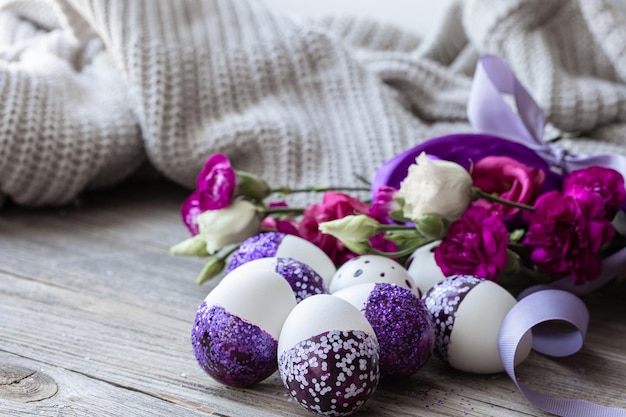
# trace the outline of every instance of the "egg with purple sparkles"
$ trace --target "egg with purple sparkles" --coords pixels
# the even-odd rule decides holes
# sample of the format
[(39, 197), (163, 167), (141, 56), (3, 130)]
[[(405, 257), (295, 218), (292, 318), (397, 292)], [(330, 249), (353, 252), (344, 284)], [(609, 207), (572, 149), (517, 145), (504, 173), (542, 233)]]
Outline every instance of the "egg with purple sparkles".
[(332, 279), (329, 288), (331, 294), (349, 286), (367, 283), (391, 283), (409, 289), (417, 296), (419, 296), (418, 290), (413, 283), (413, 279), (405, 268), (397, 262), (392, 259), (383, 256), (375, 255), (363, 255), (351, 259), (345, 263), (337, 270)]
[(329, 256), (316, 245), (300, 237), (279, 232), (266, 232), (251, 237), (245, 240), (233, 254), (230, 259), (227, 271), (227, 273), (242, 265), (252, 260), (269, 257), (288, 258), (292, 258), (310, 266), (324, 279), (324, 284), (327, 288), (336, 270), (336, 268)]
[(379, 346), (373, 329), (361, 313), (352, 305), (343, 299), (327, 294), (321, 294), (309, 297), (298, 304), (287, 317), (280, 335), (278, 351), (278, 369), (284, 385), (295, 400), (304, 408), (314, 413), (325, 416), (347, 416), (357, 411), (371, 396), (377, 387), (380, 376), (379, 369)]
[(380, 346), (380, 367), (381, 379), (386, 379), (406, 377), (414, 374), (426, 364), (433, 354), (435, 339), (435, 330), (433, 317), (422, 301), (409, 290), (394, 284), (382, 283), (370, 283), (348, 287), (332, 294), (348, 301), (362, 312), (374, 330)]
[[(436, 339), (435, 346), (435, 355), (454, 368), (463, 371), (481, 374), (499, 373), (505, 370), (499, 356), (498, 339), (501, 325), (506, 315), (516, 303), (515, 298), (501, 286), (491, 281), (472, 276), (456, 275), (447, 278), (436, 284), (423, 297), (426, 306), (432, 314), (435, 322)], [(530, 353), (532, 342), (532, 335), (530, 331), (523, 336), (515, 355), (515, 365), (521, 363)]]
[(298, 303), (308, 297), (313, 295), (326, 293), (323, 280), (320, 275), (309, 266), (292, 258), (288, 258), (266, 257), (252, 260), (245, 264), (245, 270), (255, 274), (260, 272), (265, 273), (274, 273), (284, 278), (291, 287)]
[(191, 342), (196, 359), (201, 368), (217, 381), (226, 385), (240, 387), (251, 385), (261, 381), (276, 371), (277, 363), (278, 338), (283, 324), (287, 316), (296, 305), (296, 298), (288, 282), (281, 276), (275, 272), (256, 269), (254, 265), (231, 271), (223, 279), (208, 295), (197, 311), (191, 334)]

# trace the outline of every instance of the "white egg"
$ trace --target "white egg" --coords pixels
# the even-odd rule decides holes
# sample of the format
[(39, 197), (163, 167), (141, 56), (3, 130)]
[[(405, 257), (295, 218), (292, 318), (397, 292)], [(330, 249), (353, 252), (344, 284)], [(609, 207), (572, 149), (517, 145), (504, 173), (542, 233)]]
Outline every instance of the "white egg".
[(420, 294), (421, 297), (436, 284), (446, 278), (440, 268), (435, 261), (433, 250), (442, 242), (440, 241), (434, 241), (419, 248), (411, 255), (407, 261), (407, 270)]
[(233, 386), (246, 386), (259, 382), (274, 373), (277, 368), (277, 356), (278, 340), (283, 323), (296, 304), (296, 298), (289, 283), (280, 275), (270, 269), (260, 269), (251, 264), (232, 271), (210, 292), (197, 311), (191, 338), (192, 346), (197, 360), (202, 369), (219, 382)]
[(363, 315), (353, 305), (342, 299), (328, 294), (322, 294), (309, 297), (298, 304), (287, 317), (280, 335), (278, 349), (278, 368), (284, 385), (295, 400), (305, 409), (321, 415), (348, 415), (359, 409), (375, 391), (379, 380), (379, 346), (373, 329)]
[(231, 257), (227, 270), (229, 272), (251, 260), (268, 257), (291, 258), (295, 259), (308, 265), (320, 275), (324, 281), (326, 288), (328, 288), (336, 268), (329, 256), (317, 246), (303, 238), (296, 236), (278, 232), (266, 232), (250, 237), (243, 242)]
[(329, 290), (331, 294), (350, 286), (367, 283), (391, 283), (411, 290), (414, 294), (418, 295), (417, 290), (413, 284), (413, 280), (404, 267), (394, 260), (378, 255), (362, 255), (349, 260), (338, 269), (334, 275), (330, 283)]
[(436, 335), (433, 317), (423, 302), (413, 293), (409, 289), (388, 283), (368, 283), (351, 286), (340, 290), (333, 294), (337, 297), (345, 299), (360, 310), (375, 331), (380, 347), (380, 370), (382, 379), (407, 377), (415, 373), (427, 363), (433, 353)]
[[(434, 316), (437, 335), (435, 349), (436, 355), (455, 369), (473, 373), (486, 374), (502, 372), (504, 369), (500, 359), (498, 344), (498, 337), (501, 325), (506, 315), (516, 303), (515, 298), (502, 287), (491, 281), (470, 276), (458, 275), (447, 278), (433, 286), (424, 297), (425, 304)], [(521, 363), (530, 353), (532, 342), (532, 336), (529, 330), (522, 339), (515, 356), (515, 364)]]

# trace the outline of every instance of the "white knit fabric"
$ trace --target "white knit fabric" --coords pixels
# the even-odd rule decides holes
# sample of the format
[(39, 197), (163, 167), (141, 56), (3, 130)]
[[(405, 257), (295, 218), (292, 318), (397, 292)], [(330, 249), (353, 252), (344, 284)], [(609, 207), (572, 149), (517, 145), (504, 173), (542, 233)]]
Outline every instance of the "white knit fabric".
[(260, 174), (275, 185), (352, 185), (358, 175), (369, 177), (380, 163), (412, 145), (439, 134), (471, 131), (464, 114), (474, 68), (480, 53), (498, 54), (507, 60), (558, 129), (585, 132), (585, 137), (563, 141), (563, 146), (581, 152), (626, 153), (626, 27), (623, 16), (606, 0), (468, 0), (451, 8), (435, 32), (424, 40), (391, 26), (347, 18), (331, 18), (302, 22), (279, 14), (257, 0), (0, 0), (0, 192), (23, 205), (64, 204), (85, 189), (115, 184), (130, 176), (147, 159), (163, 176), (190, 187), (206, 158), (215, 151), (227, 154), (237, 168)]

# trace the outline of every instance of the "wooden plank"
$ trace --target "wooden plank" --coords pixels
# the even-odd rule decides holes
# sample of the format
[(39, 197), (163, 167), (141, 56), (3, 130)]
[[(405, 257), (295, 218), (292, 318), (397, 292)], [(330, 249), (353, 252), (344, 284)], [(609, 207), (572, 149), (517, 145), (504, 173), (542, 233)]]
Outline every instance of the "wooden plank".
[[(166, 252), (170, 245), (187, 236), (178, 216), (178, 208), (187, 191), (168, 184), (132, 184), (86, 197), (80, 206), (39, 210), (12, 208), (0, 212), (0, 362), (6, 367), (21, 367), (46, 372), (58, 386), (58, 392), (50, 398), (29, 403), (0, 401), (0, 415), (110, 415), (139, 416), (147, 415), (310, 416), (290, 399), (276, 374), (254, 387), (237, 389), (221, 386), (205, 375), (195, 362), (188, 339), (196, 308), (212, 286), (197, 287), (193, 280), (203, 262), (197, 259), (172, 257)], [(626, 407), (625, 392), (626, 356), (622, 353), (626, 335), (624, 293), (588, 299), (593, 317), (585, 348), (570, 358), (552, 359), (534, 353), (518, 370), (521, 381), (542, 392), (591, 400), (606, 405)], [(357, 416), (427, 415), (432, 416), (548, 416), (530, 405), (505, 374), (478, 376), (455, 372), (434, 358), (421, 372), (403, 381), (383, 383)], [(81, 395), (83, 385), (88, 395)]]

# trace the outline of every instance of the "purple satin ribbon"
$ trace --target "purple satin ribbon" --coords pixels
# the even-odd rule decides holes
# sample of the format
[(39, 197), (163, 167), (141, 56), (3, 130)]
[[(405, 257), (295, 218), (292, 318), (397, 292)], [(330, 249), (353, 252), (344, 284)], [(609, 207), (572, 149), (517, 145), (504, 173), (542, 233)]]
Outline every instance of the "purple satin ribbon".
[[(499, 336), (499, 347), (501, 359), (505, 370), (520, 390), (533, 405), (547, 412), (564, 417), (626, 417), (626, 410), (599, 405), (584, 400), (560, 398), (542, 394), (527, 387), (517, 380), (514, 368), (514, 362), (515, 352), (522, 338), (527, 331), (533, 329), (533, 349), (543, 354), (558, 357), (568, 356), (576, 352), (582, 347), (589, 319), (587, 308), (579, 298), (566, 291), (550, 289), (536, 292), (520, 300), (508, 314), (502, 324)], [(542, 325), (554, 320), (565, 322), (573, 325), (571, 331), (558, 333), (553, 329), (546, 329)]]
[[(586, 294), (604, 285), (626, 269), (626, 247), (603, 260), (603, 266), (600, 276), (581, 285), (574, 284), (570, 276), (547, 285), (535, 286), (524, 291), (515, 307), (508, 313), (500, 329), (499, 344), (501, 360), (506, 371), (520, 390), (533, 405), (545, 411), (564, 417), (626, 417), (626, 410), (598, 405), (586, 401), (547, 396), (532, 390), (517, 381), (514, 369), (515, 352), (524, 334), (529, 330), (533, 332), (533, 348), (543, 354), (560, 357), (570, 355), (578, 351), (582, 346), (589, 320), (589, 314), (585, 305), (576, 295)], [(544, 113), (515, 76), (506, 62), (495, 56), (484, 56), (478, 63), (468, 105), (468, 117), (473, 127), (480, 132), (506, 138), (526, 146), (535, 151), (546, 163), (560, 168), (564, 173), (595, 165), (613, 168), (626, 177), (626, 158), (618, 155), (575, 155), (544, 141), (543, 136), (546, 119)], [(547, 322), (555, 320), (564, 321), (574, 326), (571, 332), (559, 333), (544, 326)], [(510, 95), (517, 109), (517, 113), (503, 100), (505, 95)]]

